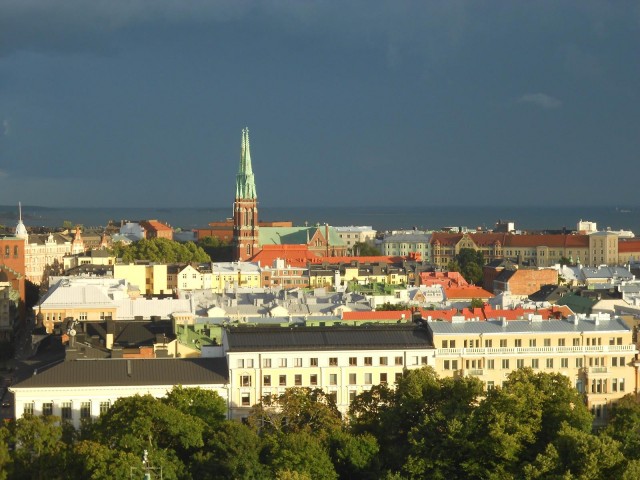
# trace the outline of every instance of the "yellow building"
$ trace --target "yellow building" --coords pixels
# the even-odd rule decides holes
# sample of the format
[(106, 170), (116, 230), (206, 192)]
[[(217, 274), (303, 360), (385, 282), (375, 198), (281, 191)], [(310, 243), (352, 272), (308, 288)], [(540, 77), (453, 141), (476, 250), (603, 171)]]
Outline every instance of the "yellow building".
[(632, 330), (619, 318), (611, 318), (607, 313), (585, 317), (575, 317), (568, 320), (541, 320), (534, 315), (531, 320), (516, 321), (494, 320), (479, 322), (458, 321), (450, 322), (430, 322), (426, 325), (431, 330), (435, 351), (434, 359), (436, 372), (442, 376), (474, 376), (480, 379), (488, 390), (502, 385), (509, 373), (515, 369), (529, 367), (538, 372), (560, 373), (568, 377), (578, 390), (584, 393), (597, 423), (606, 421), (610, 404), (630, 392), (637, 392), (637, 370), (635, 366), (635, 358), (638, 350), (632, 339)]
[(167, 264), (143, 263), (131, 263), (129, 264), (114, 264), (114, 278), (127, 280), (127, 282), (138, 287), (142, 295), (160, 295), (172, 293), (172, 289), (168, 284)]

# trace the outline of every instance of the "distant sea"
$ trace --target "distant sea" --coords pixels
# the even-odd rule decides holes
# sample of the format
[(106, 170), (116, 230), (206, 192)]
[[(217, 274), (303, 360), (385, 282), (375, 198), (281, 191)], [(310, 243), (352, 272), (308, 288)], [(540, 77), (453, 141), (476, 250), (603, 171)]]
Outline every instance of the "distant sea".
[[(377, 230), (411, 229), (432, 230), (450, 226), (491, 229), (498, 220), (515, 222), (516, 230), (562, 229), (574, 230), (579, 220), (596, 222), (599, 229), (631, 230), (640, 236), (640, 207), (604, 207), (600, 206), (566, 207), (508, 207), (504, 206), (490, 207), (484, 206), (462, 207), (458, 206), (438, 207), (391, 207), (379, 207), (259, 207), (260, 221), (292, 220), (295, 225), (327, 224), (334, 226), (367, 225)], [(23, 206), (23, 221), (27, 227), (61, 227), (66, 220), (87, 228), (105, 226), (110, 221), (155, 219), (186, 230), (206, 227), (209, 222), (223, 220), (232, 215), (231, 207), (223, 208), (63, 208), (32, 206)], [(16, 226), (18, 216), (17, 206), (0, 206), (0, 224), (10, 227)]]

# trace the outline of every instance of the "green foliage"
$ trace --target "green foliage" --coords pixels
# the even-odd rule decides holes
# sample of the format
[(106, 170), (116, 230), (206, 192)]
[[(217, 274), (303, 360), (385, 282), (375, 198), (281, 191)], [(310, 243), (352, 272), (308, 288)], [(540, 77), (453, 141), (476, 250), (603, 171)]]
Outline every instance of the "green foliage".
[(354, 435), (341, 430), (335, 430), (331, 435), (328, 442), (329, 446), (330, 455), (336, 470), (341, 478), (378, 479), (380, 473), (377, 458), (379, 451), (379, 446), (375, 437), (370, 434)]
[(227, 408), (226, 401), (215, 392), (198, 388), (187, 388), (180, 386), (175, 386), (166, 396), (162, 401), (169, 406), (173, 407), (185, 414), (201, 419), (208, 428), (215, 428), (226, 418), (227, 412)]
[(12, 425), (11, 442), (16, 446), (14, 451), (9, 475), (10, 479), (60, 479), (65, 478), (64, 473), (68, 447), (63, 440), (63, 430), (58, 417), (50, 416), (33, 416), (29, 415), (19, 419)]
[(206, 254), (210, 256), (213, 261), (218, 261), (222, 262), (227, 261), (232, 261), (234, 253), (233, 250), (233, 245), (229, 242), (220, 239), (216, 237), (208, 236), (198, 240), (197, 244)]
[(617, 401), (612, 410), (612, 417), (605, 431), (607, 435), (621, 443), (623, 452), (628, 459), (633, 460), (640, 460), (640, 403), (633, 394), (629, 394)]
[(208, 440), (204, 449), (193, 456), (191, 470), (194, 478), (223, 480), (231, 478), (241, 480), (250, 480), (264, 478), (265, 467), (260, 461), (259, 455), (262, 448), (262, 441), (254, 430), (243, 424), (236, 422), (225, 421), (218, 426)]
[(376, 307), (376, 311), (401, 311), (408, 310), (410, 309), (409, 305), (405, 303), (393, 304), (389, 302), (386, 302)]
[(161, 263), (203, 263), (212, 261), (202, 248), (191, 242), (182, 243), (162, 238), (156, 238), (152, 239), (143, 239), (129, 245), (123, 245), (120, 241), (112, 246), (111, 253), (126, 263), (132, 262), (136, 260), (143, 260)]
[(336, 480), (338, 477), (329, 455), (319, 439), (304, 430), (298, 432), (267, 437), (265, 449), (263, 453), (263, 459), (271, 468), (276, 477), (283, 478), (297, 478), (288, 476), (293, 471), (315, 480)]
[(592, 419), (581, 396), (563, 375), (538, 373), (526, 368), (512, 372), (502, 387), (483, 392), (481, 382), (474, 377), (439, 378), (431, 367), (419, 369), (406, 370), (393, 389), (383, 385), (373, 386), (351, 402), (348, 422), (344, 422), (330, 397), (320, 390), (293, 388), (254, 407), (247, 425), (225, 420), (225, 403), (217, 394), (198, 388), (176, 387), (161, 400), (148, 395), (118, 399), (106, 413), (78, 434), (56, 416), (25, 417), (0, 428), (0, 480), (84, 478), (91, 479), (129, 478), (133, 466), (142, 477), (141, 460), (146, 449), (151, 466), (162, 468), (165, 479), (343, 479), (521, 479), (640, 479), (639, 439), (640, 407), (632, 395), (621, 399), (614, 409), (610, 425), (597, 435), (591, 431)]
[(481, 283), (483, 278), (482, 268), (485, 263), (483, 253), (470, 248), (461, 248), (453, 261), (449, 262), (447, 267), (449, 271), (459, 271), (468, 283), (476, 285)]
[(478, 298), (474, 298), (471, 300), (470, 307), (473, 308), (482, 308), (484, 305), (484, 301)]
[(289, 388), (281, 395), (267, 397), (252, 408), (248, 421), (256, 430), (260, 429), (263, 433), (274, 434), (302, 432), (308, 432), (324, 438), (333, 430), (342, 428), (341, 416), (334, 402), (320, 389), (298, 388)]
[(354, 256), (381, 256), (382, 254), (379, 249), (366, 242), (357, 242), (352, 246), (352, 251)]

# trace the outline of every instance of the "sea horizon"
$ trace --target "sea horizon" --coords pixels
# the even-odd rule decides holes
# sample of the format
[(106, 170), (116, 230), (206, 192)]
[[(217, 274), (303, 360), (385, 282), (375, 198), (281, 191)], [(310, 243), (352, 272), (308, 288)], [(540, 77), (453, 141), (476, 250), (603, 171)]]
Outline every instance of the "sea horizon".
[[(549, 206), (542, 207), (504, 206), (368, 206), (364, 207), (259, 207), (259, 215), (261, 221), (292, 221), (294, 225), (328, 224), (334, 226), (348, 226), (355, 225), (370, 226), (379, 231), (407, 229), (436, 230), (446, 227), (459, 227), (492, 229), (499, 220), (513, 222), (517, 230), (575, 230), (578, 220), (596, 222), (599, 229), (630, 230), (635, 233), (640, 232), (640, 206)], [(23, 221), (27, 227), (61, 227), (66, 221), (89, 228), (105, 226), (111, 221), (155, 219), (184, 230), (207, 227), (209, 222), (224, 220), (232, 215), (232, 207), (48, 207), (24, 205), (22, 209)], [(0, 224), (11, 227), (18, 222), (18, 205), (0, 205)]]

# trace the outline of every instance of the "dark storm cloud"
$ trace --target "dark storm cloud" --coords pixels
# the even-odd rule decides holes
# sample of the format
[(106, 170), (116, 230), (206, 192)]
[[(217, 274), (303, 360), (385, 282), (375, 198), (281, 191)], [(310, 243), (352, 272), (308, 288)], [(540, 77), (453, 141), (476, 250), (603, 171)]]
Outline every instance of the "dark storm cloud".
[[(637, 166), (640, 68), (637, 61), (640, 24), (637, 4), (618, 2), (371, 1), (49, 0), (0, 0), (0, 172), (0, 203), (13, 203), (19, 192), (29, 192), (31, 203), (54, 202), (68, 204), (83, 193), (96, 205), (162, 203), (173, 205), (226, 205), (232, 195), (241, 127), (251, 127), (254, 168), (263, 205), (286, 205), (293, 197), (301, 204), (412, 202), (493, 201), (456, 177), (470, 171), (475, 184), (499, 189), (502, 200), (523, 204), (576, 200), (577, 194), (602, 181), (627, 182), (615, 191), (617, 198), (631, 197), (630, 181), (640, 173)], [(551, 172), (582, 186), (542, 195), (537, 185)], [(598, 175), (583, 166), (607, 158), (611, 168)], [(619, 180), (615, 170), (624, 167), (628, 173)]]

